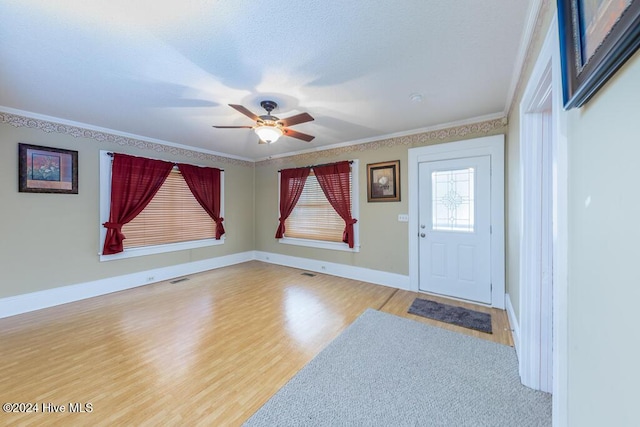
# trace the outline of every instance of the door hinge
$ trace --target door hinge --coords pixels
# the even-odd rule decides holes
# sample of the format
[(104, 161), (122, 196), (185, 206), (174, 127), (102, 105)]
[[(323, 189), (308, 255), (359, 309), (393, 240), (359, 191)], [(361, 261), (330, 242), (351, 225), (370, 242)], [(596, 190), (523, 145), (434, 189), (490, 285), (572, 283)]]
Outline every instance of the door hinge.
[(492, 234), (492, 225), (490, 225), (490, 234)]

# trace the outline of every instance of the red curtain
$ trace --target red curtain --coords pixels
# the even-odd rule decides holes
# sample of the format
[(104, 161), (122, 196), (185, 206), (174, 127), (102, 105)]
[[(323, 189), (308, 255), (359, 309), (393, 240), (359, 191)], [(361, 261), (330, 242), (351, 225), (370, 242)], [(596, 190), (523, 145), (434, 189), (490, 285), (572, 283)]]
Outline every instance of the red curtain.
[(350, 174), (350, 164), (347, 160), (343, 162), (321, 166), (315, 166), (313, 169), (317, 180), (331, 206), (335, 209), (338, 214), (345, 222), (345, 229), (343, 233), (343, 242), (348, 244), (350, 249), (354, 247), (354, 224), (358, 221), (352, 218), (351, 213)]
[(178, 167), (191, 191), (195, 198), (216, 224), (216, 238), (218, 241), (225, 232), (223, 224), (224, 218), (220, 217), (221, 195), (221, 170), (216, 168), (202, 167), (186, 164), (178, 164)]
[(111, 200), (109, 221), (103, 224), (107, 231), (103, 251), (103, 255), (115, 254), (123, 251), (123, 241), (126, 237), (121, 233), (122, 226), (135, 218), (150, 202), (164, 182), (171, 171), (173, 164), (168, 162), (131, 156), (115, 153), (112, 166)]
[(304, 187), (307, 178), (310, 172), (310, 167), (303, 168), (285, 169), (281, 171), (280, 198), (280, 212), (279, 225), (276, 233), (275, 238), (283, 238), (285, 231), (285, 222), (291, 213), (299, 199)]

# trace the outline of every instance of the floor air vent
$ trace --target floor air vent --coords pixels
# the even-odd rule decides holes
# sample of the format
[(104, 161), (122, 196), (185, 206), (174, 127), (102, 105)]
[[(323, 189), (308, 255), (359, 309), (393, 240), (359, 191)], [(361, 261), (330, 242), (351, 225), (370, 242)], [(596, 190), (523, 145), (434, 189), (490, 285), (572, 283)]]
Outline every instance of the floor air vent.
[(311, 277), (315, 277), (316, 275), (311, 273), (305, 272), (303, 273), (302, 274), (302, 275)]
[(185, 278), (181, 278), (168, 282), (171, 284), (176, 284), (182, 282), (187, 281), (190, 279), (186, 277)]

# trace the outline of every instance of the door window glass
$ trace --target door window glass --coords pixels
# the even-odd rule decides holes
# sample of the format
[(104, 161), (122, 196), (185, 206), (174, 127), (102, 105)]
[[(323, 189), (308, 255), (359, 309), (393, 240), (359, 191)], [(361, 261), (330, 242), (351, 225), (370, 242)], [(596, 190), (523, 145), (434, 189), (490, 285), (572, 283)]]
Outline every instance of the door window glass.
[(474, 200), (475, 168), (467, 168), (454, 170), (436, 171), (432, 173), (432, 230), (439, 231), (474, 232)]

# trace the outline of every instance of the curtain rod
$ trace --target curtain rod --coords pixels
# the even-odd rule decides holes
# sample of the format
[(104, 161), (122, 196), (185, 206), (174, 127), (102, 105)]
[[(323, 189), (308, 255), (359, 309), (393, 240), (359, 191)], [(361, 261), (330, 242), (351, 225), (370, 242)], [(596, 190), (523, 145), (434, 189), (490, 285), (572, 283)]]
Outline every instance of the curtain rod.
[[(319, 164), (313, 165), (303, 166), (295, 168), (293, 169), (302, 168), (311, 168), (324, 166), (333, 165), (341, 162), (333, 162), (331, 163)], [(353, 162), (353, 160), (351, 160), (347, 162), (350, 164), (354, 163)], [(280, 172), (283, 170), (281, 169), (277, 171)]]
[[(114, 155), (114, 153), (112, 152), (107, 152), (106, 154), (111, 157), (115, 156)], [(174, 164), (174, 166), (177, 166), (178, 163), (176, 162), (170, 162)], [(224, 169), (221, 169), (217, 168), (222, 172), (224, 172)]]

